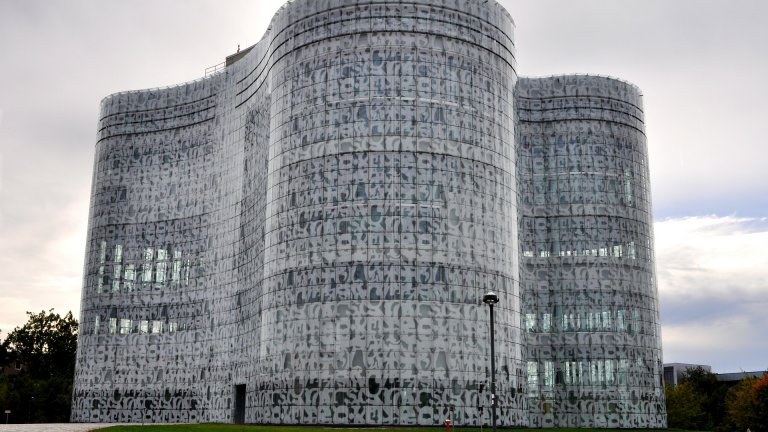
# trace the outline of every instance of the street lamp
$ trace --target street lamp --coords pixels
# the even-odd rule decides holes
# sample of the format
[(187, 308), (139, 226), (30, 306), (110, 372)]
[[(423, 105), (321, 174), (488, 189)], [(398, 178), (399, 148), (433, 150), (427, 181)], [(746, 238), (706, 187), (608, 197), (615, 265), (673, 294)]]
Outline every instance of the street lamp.
[(499, 296), (492, 291), (488, 291), (483, 297), (483, 302), (489, 306), (490, 316), (490, 329), (491, 351), (491, 398), (492, 420), (492, 428), (493, 432), (496, 432), (496, 406), (497, 404), (495, 392), (495, 357), (494, 324), (493, 307), (499, 300)]

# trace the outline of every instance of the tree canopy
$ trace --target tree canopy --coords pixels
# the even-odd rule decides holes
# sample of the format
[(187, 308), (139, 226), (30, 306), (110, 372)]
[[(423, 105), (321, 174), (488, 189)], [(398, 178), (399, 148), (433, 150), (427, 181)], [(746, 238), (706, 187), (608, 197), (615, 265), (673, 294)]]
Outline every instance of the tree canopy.
[(0, 345), (0, 366), (18, 362), (22, 369), (17, 373), (0, 377), (0, 409), (12, 411), (9, 422), (65, 422), (69, 419), (77, 342), (78, 322), (69, 311), (64, 317), (50, 310), (37, 313), (27, 312), (28, 320), (24, 325), (11, 331)]
[(669, 427), (696, 430), (737, 431), (768, 432), (768, 373), (759, 379), (747, 375), (738, 383), (717, 381), (715, 374), (700, 368), (688, 369), (677, 386), (666, 385), (665, 392)]
[(40, 378), (49, 377), (65, 373), (73, 373), (74, 369), (77, 340), (78, 323), (70, 311), (63, 317), (52, 311), (36, 313), (27, 312), (28, 322), (9, 333), (4, 342), (14, 359), (21, 362), (33, 376)]
[(750, 430), (754, 432), (768, 432), (768, 372), (761, 378), (746, 377), (728, 391), (725, 399), (726, 415), (721, 430)]

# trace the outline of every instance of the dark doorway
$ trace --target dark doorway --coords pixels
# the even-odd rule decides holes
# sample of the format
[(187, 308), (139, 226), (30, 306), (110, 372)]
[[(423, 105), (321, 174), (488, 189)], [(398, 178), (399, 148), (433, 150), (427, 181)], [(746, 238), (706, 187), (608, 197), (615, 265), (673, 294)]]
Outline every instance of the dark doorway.
[(246, 391), (246, 387), (245, 383), (240, 385), (235, 385), (235, 398), (233, 419), (233, 423), (238, 424), (245, 424), (245, 409)]

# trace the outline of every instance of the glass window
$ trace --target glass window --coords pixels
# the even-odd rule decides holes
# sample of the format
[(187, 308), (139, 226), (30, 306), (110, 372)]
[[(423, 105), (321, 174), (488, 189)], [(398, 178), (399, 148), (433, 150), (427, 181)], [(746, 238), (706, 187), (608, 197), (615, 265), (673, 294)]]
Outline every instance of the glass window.
[(632, 241), (628, 243), (627, 248), (627, 256), (631, 259), (636, 259), (636, 254), (635, 243), (636, 242)]
[(620, 359), (618, 367), (618, 383), (621, 385), (628, 385), (629, 367), (629, 359)]
[(184, 278), (185, 284), (189, 285), (189, 281), (191, 270), (191, 260), (187, 259), (185, 264), (184, 265), (185, 270), (184, 273)]
[(538, 394), (538, 363), (535, 361), (527, 361), (527, 381), (529, 392), (529, 394)]
[(106, 259), (106, 241), (101, 241), (100, 245), (99, 262), (100, 264), (104, 264)]
[(605, 382), (607, 385), (611, 385), (615, 384), (616, 380), (616, 362), (613, 360), (605, 360), (605, 368), (604, 366), (605, 374)]
[(122, 335), (130, 333), (131, 324), (131, 320), (129, 319), (120, 319), (120, 324), (119, 333)]
[(554, 367), (554, 362), (549, 360), (544, 362), (544, 386), (549, 387), (553, 387), (554, 383), (555, 374)]
[(143, 282), (152, 282), (152, 264), (154, 252), (152, 248), (146, 248), (144, 254), (144, 262), (142, 270), (143, 278)]
[(525, 327), (528, 332), (531, 332), (536, 331), (536, 314), (532, 313), (529, 313), (525, 314)]
[(544, 313), (542, 316), (542, 322), (541, 326), (543, 332), (548, 332), (552, 331), (552, 314), (550, 313)]
[(160, 333), (162, 332), (163, 322), (159, 320), (154, 320), (150, 323), (152, 324), (151, 329), (151, 333)]
[(120, 281), (122, 273), (122, 265), (118, 263), (114, 264), (114, 275), (112, 283), (112, 291), (115, 292), (119, 292), (120, 290)]
[(620, 309), (621, 310), (617, 310), (616, 315), (616, 319), (617, 331), (622, 331), (620, 332), (626, 331), (625, 311)]
[(135, 268), (134, 264), (125, 264), (124, 281), (124, 285), (125, 289), (129, 292), (133, 291), (133, 282), (135, 279)]
[(155, 269), (155, 279), (156, 283), (163, 283), (165, 280), (167, 264), (166, 260), (167, 256), (167, 253), (165, 249), (157, 249), (157, 261)]
[(625, 175), (624, 186), (625, 202), (627, 206), (633, 206), (633, 194), (632, 183), (631, 172), (627, 169), (624, 174)]
[(104, 280), (104, 266), (100, 264), (97, 277), (98, 281), (97, 282), (97, 293), (101, 293), (103, 288)]
[(612, 328), (612, 319), (610, 310), (606, 311), (602, 311), (602, 325), (603, 329), (607, 330), (611, 330)]
[(175, 249), (174, 254), (174, 258), (172, 272), (172, 281), (177, 282), (180, 280), (181, 268), (182, 264), (181, 263), (181, 251)]

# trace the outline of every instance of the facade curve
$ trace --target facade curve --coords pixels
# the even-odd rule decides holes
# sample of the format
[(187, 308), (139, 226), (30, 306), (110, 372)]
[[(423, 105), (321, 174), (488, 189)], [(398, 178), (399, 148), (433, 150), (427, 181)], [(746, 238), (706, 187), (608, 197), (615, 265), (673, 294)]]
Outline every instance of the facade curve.
[(490, 337), (485, 292), (496, 291), (501, 301), (495, 308), (496, 386), (500, 426), (662, 427), (666, 424), (659, 383), (661, 355), (653, 264), (647, 157), (639, 90), (618, 80), (584, 76), (517, 80), (512, 18), (497, 2), (482, 0), (420, 0), (397, 2), (366, 0), (294, 0), (281, 7), (260, 43), (227, 58), (225, 69), (203, 79), (167, 88), (118, 93), (102, 100), (96, 147), (72, 414), (73, 422), (219, 422), (285, 424), (395, 425), (490, 424)]
[(497, 332), (501, 418), (507, 424), (524, 424), (519, 377), (520, 345), (513, 137), (513, 91), (516, 79), (511, 17), (495, 2), (398, 2), (291, 1), (278, 12), (265, 38), (217, 75), (173, 88), (116, 94), (103, 100), (94, 176), (73, 421), (239, 421), (265, 423), (440, 424), (451, 414), (462, 423), (479, 424), (488, 413), (488, 321), (480, 299), (488, 289), (500, 293)]
[(518, 124), (517, 134), (521, 269), (522, 320), (525, 333), (526, 386), (529, 400), (529, 419), (533, 427), (559, 427), (665, 428), (666, 422), (663, 394), (661, 346), (653, 251), (652, 217), (642, 96), (635, 86), (616, 79), (582, 74), (541, 78), (521, 78), (516, 89)]

